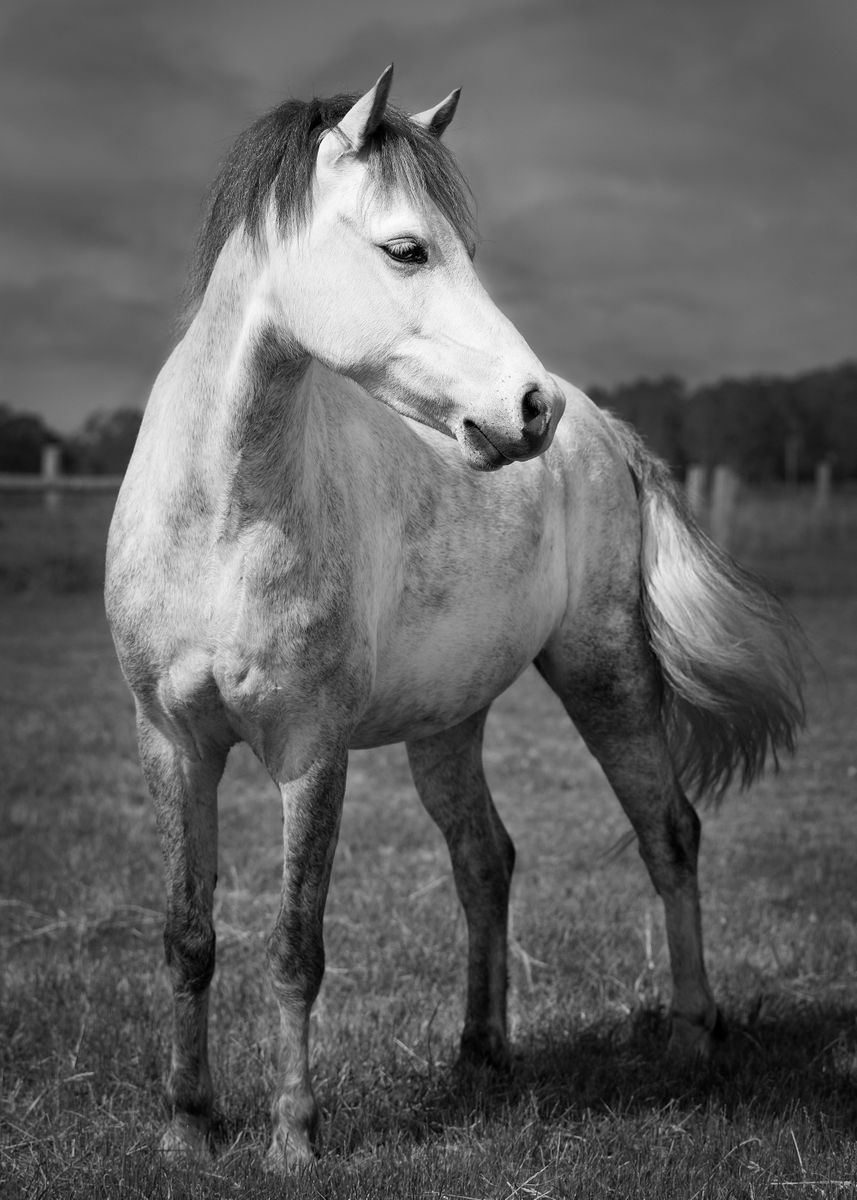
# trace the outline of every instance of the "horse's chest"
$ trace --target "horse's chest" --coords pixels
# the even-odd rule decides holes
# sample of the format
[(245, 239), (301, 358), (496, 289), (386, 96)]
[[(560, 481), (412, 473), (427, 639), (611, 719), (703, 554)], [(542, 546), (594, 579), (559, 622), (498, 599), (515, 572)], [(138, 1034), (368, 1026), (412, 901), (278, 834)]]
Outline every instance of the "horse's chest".
[(275, 723), (294, 727), (311, 719), (322, 724), (347, 723), (362, 703), (369, 686), (371, 655), (365, 621), (361, 619), (355, 605), (348, 566), (331, 555), (323, 570), (307, 560), (279, 561), (256, 555), (236, 562), (220, 577), (214, 623), (214, 653), (212, 671), (221, 699), (238, 734), (252, 742), (251, 729)]

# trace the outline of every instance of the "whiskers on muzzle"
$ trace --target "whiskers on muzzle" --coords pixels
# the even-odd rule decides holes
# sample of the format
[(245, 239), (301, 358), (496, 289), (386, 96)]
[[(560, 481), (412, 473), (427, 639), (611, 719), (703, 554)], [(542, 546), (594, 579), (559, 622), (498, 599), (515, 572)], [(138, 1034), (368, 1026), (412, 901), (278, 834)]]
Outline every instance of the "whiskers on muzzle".
[(565, 406), (564, 396), (557, 388), (550, 394), (538, 387), (531, 387), (523, 394), (519, 407), (518, 420), (512, 430), (499, 428), (487, 422), (464, 418), (455, 434), (468, 465), (479, 470), (495, 470), (512, 463), (525, 461), (543, 454), (550, 445)]

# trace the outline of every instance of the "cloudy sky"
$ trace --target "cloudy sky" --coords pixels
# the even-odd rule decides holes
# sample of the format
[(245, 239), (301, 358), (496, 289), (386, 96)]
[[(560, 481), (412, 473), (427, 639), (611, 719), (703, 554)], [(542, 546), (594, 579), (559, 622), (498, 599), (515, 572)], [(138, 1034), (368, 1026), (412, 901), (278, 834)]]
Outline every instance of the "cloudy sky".
[(396, 65), (393, 101), (412, 110), (426, 108), (461, 82), (463, 101), (448, 137), (476, 193), (482, 238), (478, 263), (494, 296), (550, 366), (583, 385), (675, 371), (694, 381), (753, 371), (787, 372), (857, 357), (857, 2), (850, 0), (293, 0), (5, 0), (0, 14), (0, 401), (43, 414), (58, 430), (74, 429), (90, 411), (142, 403), (173, 338), (173, 320), (204, 191), (231, 139), (260, 112), (287, 97), (367, 89), (390, 60)]

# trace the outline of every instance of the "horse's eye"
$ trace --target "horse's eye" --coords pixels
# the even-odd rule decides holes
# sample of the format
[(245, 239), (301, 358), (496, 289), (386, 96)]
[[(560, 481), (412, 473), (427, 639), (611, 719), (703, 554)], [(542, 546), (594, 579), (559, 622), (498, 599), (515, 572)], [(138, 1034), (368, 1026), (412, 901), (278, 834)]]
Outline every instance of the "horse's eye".
[(422, 265), (428, 261), (428, 252), (425, 245), (411, 238), (407, 238), (387, 243), (381, 247), (386, 255), (398, 263), (413, 265)]

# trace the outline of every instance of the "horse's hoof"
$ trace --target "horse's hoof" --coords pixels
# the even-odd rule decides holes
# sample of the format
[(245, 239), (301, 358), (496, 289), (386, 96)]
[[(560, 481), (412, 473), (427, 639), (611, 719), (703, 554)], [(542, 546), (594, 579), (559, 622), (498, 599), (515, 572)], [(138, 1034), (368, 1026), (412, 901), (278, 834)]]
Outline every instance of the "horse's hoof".
[(278, 1130), (274, 1135), (265, 1159), (265, 1168), (268, 1173), (277, 1176), (284, 1176), (314, 1166), (317, 1158), (317, 1154), (307, 1135), (291, 1131), (287, 1135)]
[(487, 1068), (499, 1074), (506, 1075), (511, 1073), (512, 1061), (508, 1045), (504, 1037), (492, 1032), (469, 1032), (462, 1036), (457, 1064), (460, 1069)]
[(726, 1028), (719, 1010), (715, 1010), (712, 1018), (690, 1018), (677, 1013), (672, 1015), (671, 1030), (667, 1051), (668, 1060), (683, 1067), (704, 1067), (710, 1063), (716, 1044), (726, 1037)]
[(174, 1118), (164, 1132), (159, 1143), (159, 1152), (173, 1162), (196, 1163), (202, 1165), (210, 1164), (213, 1158), (208, 1138), (208, 1123), (207, 1119), (184, 1116)]

